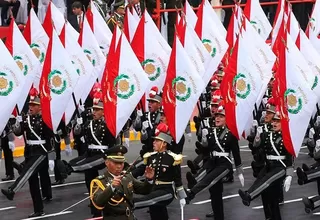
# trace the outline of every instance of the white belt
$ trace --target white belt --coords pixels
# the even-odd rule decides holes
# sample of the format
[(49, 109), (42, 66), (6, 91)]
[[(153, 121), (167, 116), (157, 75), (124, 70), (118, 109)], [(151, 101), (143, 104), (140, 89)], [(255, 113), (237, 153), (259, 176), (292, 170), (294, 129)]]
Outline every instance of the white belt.
[(44, 144), (47, 142), (44, 140), (28, 140), (26, 141), (28, 145), (39, 145)]
[(284, 156), (278, 156), (272, 155), (268, 155), (265, 157), (269, 160), (283, 160), (287, 158)]
[(225, 152), (221, 152), (213, 151), (212, 154), (213, 156), (224, 157), (228, 157), (229, 155), (229, 153)]
[(106, 150), (110, 147), (103, 145), (94, 145), (92, 144), (87, 147), (90, 149), (102, 150)]

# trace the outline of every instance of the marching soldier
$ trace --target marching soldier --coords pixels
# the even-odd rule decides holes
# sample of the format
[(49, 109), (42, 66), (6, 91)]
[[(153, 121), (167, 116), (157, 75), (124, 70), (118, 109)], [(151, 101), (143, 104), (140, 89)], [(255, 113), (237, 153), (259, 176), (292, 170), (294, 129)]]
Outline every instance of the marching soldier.
[[(144, 154), (148, 152), (153, 152), (153, 138), (156, 126), (160, 123), (161, 118), (161, 114), (160, 112), (162, 99), (158, 91), (158, 87), (153, 87), (149, 93), (149, 98), (147, 99), (148, 103), (149, 112), (142, 113), (141, 110), (137, 110), (137, 116), (133, 124), (133, 128), (137, 131), (141, 131), (141, 143), (143, 144), (142, 149), (140, 152), (140, 156), (143, 157)], [(143, 165), (143, 161), (141, 160), (135, 164), (136, 169), (132, 170), (132, 175), (136, 178), (143, 175), (145, 169), (145, 165)]]
[(125, 1), (123, 0), (115, 0), (114, 7), (114, 11), (112, 16), (108, 19), (107, 23), (111, 31), (112, 33), (117, 24), (121, 30), (123, 29), (123, 25), (125, 12)]
[[(15, 148), (15, 142), (14, 144), (15, 137), (8, 123), (1, 135), (0, 144), (0, 149), (4, 150), (3, 151), (5, 163), (6, 177), (1, 179), (4, 181), (14, 180), (15, 176), (14, 177), (13, 162), (13, 152)], [(0, 156), (1, 159), (1, 154)]]
[(232, 162), (230, 157), (231, 151), (234, 158), (235, 163), (239, 179), (242, 185), (244, 184), (243, 172), (242, 167), (239, 147), (237, 138), (231, 134), (229, 130), (226, 126), (225, 115), (225, 111), (222, 102), (220, 105), (215, 116), (215, 123), (216, 127), (211, 130), (210, 133), (207, 129), (203, 129), (202, 133), (207, 134), (207, 141), (203, 140), (203, 143), (207, 142), (206, 146), (210, 151), (210, 157), (203, 166), (206, 170), (206, 174), (194, 187), (189, 190), (187, 200), (188, 204), (195, 196), (195, 195), (207, 189), (209, 189), (211, 200), (212, 209), (214, 214), (214, 220), (223, 220), (224, 218), (223, 202), (222, 198), (223, 186), (222, 179), (229, 173), (232, 168)]
[(42, 192), (44, 198), (52, 198), (51, 184), (48, 169), (48, 163), (51, 170), (53, 170), (55, 157), (53, 150), (54, 144), (53, 131), (42, 121), (40, 99), (37, 91), (34, 87), (30, 92), (29, 111), (28, 115), (25, 117), (18, 116), (15, 124), (13, 127), (13, 131), (17, 137), (25, 133), (26, 137), (25, 153), (25, 162), (20, 176), (7, 190), (1, 189), (2, 193), (10, 200), (13, 200), (15, 193), (19, 191), (28, 180), (30, 187), (30, 191), (34, 207), (34, 213), (28, 216), (31, 217), (44, 216), (43, 203), (40, 190), (38, 174), (40, 175)]
[(150, 212), (151, 220), (168, 220), (169, 218), (167, 210), (167, 206), (172, 202), (176, 194), (180, 200), (180, 205), (183, 208), (186, 203), (185, 198), (186, 198), (186, 194), (182, 185), (180, 164), (182, 160), (182, 154), (176, 154), (168, 150), (168, 148), (172, 141), (172, 138), (169, 134), (169, 130), (168, 126), (161, 122), (157, 127), (156, 132), (154, 138), (153, 146), (154, 152), (150, 153), (150, 151), (143, 156), (145, 165), (148, 167), (152, 167), (155, 171), (154, 183), (153, 185), (152, 192), (149, 194), (138, 198), (134, 198), (134, 204), (136, 209), (148, 207)]
[(272, 127), (273, 125), (272, 131), (264, 133), (260, 126), (258, 130), (255, 138), (253, 147), (264, 146), (266, 163), (263, 169), (261, 170), (252, 186), (246, 191), (239, 189), (239, 194), (244, 205), (249, 206), (251, 201), (258, 197), (261, 194), (266, 219), (280, 220), (281, 216), (279, 206), (279, 201), (280, 193), (279, 189), (284, 179), (284, 186), (286, 193), (289, 189), (291, 184), (293, 172), (293, 158), (284, 146), (282, 136), (282, 131), (280, 119), (280, 114), (277, 110), (273, 118)]
[[(110, 132), (107, 127), (105, 122), (104, 117), (103, 103), (101, 99), (102, 95), (101, 92), (95, 92), (93, 100), (93, 120), (88, 121), (84, 126), (82, 118), (77, 118), (77, 124), (74, 129), (74, 134), (83, 136), (88, 147), (87, 151), (84, 155), (71, 160), (69, 163), (66, 163), (69, 175), (72, 172), (85, 172), (85, 180), (88, 191), (90, 190), (90, 184), (92, 180), (99, 176), (98, 170), (104, 169), (105, 165), (105, 151), (114, 146), (116, 142), (116, 140)], [(93, 217), (97, 217), (101, 216), (101, 212), (91, 205), (91, 210)]]
[(133, 193), (138, 194), (147, 194), (151, 191), (154, 174), (154, 169), (151, 167), (146, 167), (145, 174), (146, 178), (150, 181), (141, 182), (137, 180), (129, 173), (124, 171), (125, 154), (127, 153), (127, 148), (120, 145), (109, 149), (105, 152), (107, 157), (105, 163), (107, 168), (104, 175), (98, 177), (91, 182), (90, 191), (90, 195), (93, 205), (98, 209), (103, 210), (103, 218), (110, 220), (134, 220), (133, 209)]

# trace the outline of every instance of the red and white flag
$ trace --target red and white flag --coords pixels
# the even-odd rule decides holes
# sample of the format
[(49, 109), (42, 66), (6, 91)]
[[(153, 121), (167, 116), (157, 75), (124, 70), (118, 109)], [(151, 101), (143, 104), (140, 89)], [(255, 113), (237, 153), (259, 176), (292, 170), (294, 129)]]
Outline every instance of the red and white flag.
[(291, 37), (294, 42), (296, 41), (300, 30), (300, 26), (293, 12), (291, 11), (288, 17), (287, 26), (288, 31)]
[(101, 80), (103, 73), (106, 61), (106, 58), (103, 53), (99, 46), (99, 44), (96, 39), (89, 25), (88, 21), (86, 17), (84, 17), (83, 24), (80, 35), (78, 41), (79, 44), (82, 48), (85, 54), (89, 60), (92, 64), (93, 65), (96, 76), (99, 80)]
[(49, 128), (56, 132), (63, 115), (65, 111), (69, 101), (72, 96), (73, 89), (77, 83), (79, 76), (74, 67), (72, 63), (68, 54), (62, 44), (55, 30), (53, 30), (48, 47), (47, 54), (44, 64), (41, 78), (40, 83), (40, 99), (42, 110), (42, 114), (43, 120)]
[(163, 102), (164, 112), (167, 119), (170, 132), (174, 139), (177, 144), (183, 135), (186, 127), (189, 122), (192, 113), (201, 93), (205, 89), (205, 85), (200, 76), (195, 72), (197, 72), (190, 60), (181, 43), (179, 39), (175, 36), (173, 47), (167, 72), (166, 82), (163, 91)]
[[(121, 34), (115, 53), (111, 52), (111, 50), (107, 60), (112, 59), (113, 62), (107, 61), (108, 64), (112, 62), (112, 65), (107, 65), (103, 80), (102, 81), (103, 87), (106, 87), (106, 91), (104, 99), (105, 120), (108, 128), (115, 138), (120, 132), (145, 92), (149, 83), (149, 80), (142, 68), (130, 45), (125, 36)], [(120, 33), (115, 30), (115, 34)], [(115, 42), (115, 37), (111, 40)], [(116, 43), (111, 41), (111, 45)]]
[(228, 65), (225, 69), (225, 75), (222, 82), (223, 86), (222, 91), (223, 99), (225, 100), (226, 122), (228, 127), (234, 136), (235, 135), (239, 140), (248, 122), (248, 121), (252, 116), (252, 112), (257, 99), (262, 87), (263, 77), (262, 69), (258, 69), (254, 62), (254, 57), (251, 57), (251, 53), (247, 45), (251, 43), (251, 38), (249, 38), (245, 35), (239, 34), (236, 44)]
[(41, 65), (39, 61), (29, 46), (15, 22), (13, 18), (10, 23), (9, 32), (5, 44), (10, 53), (23, 74), (23, 81), (22, 92), (17, 101), (18, 108), (20, 114), (23, 108), (30, 89), (38, 72), (41, 71)]
[(311, 17), (309, 20), (308, 26), (306, 32), (306, 33), (312, 44), (315, 48), (318, 53), (320, 50), (320, 1), (316, 1), (312, 12)]
[[(49, 41), (49, 38), (46, 33), (33, 9), (34, 8), (31, 8), (28, 20), (25, 28), (23, 34), (26, 40), (30, 46), (32, 50), (40, 62), (42, 65), (43, 63), (45, 58), (48, 45)], [(34, 82), (34, 86), (39, 92), (39, 85), (40, 77), (42, 69), (41, 69), (36, 76)]]
[(132, 48), (141, 64), (145, 72), (145, 75), (149, 77), (150, 82), (146, 91), (145, 99), (143, 99), (143, 105), (145, 105), (146, 99), (150, 98), (149, 97), (149, 91), (153, 86), (157, 86), (160, 91), (163, 86), (165, 81), (167, 68), (169, 61), (169, 56), (160, 44), (158, 40), (154, 37), (154, 33), (150, 27), (146, 21), (148, 14), (149, 13), (145, 12), (142, 17), (138, 25), (137, 30), (135, 34), (131, 43)]
[[(138, 21), (131, 13), (129, 7), (128, 7), (126, 12), (126, 16), (124, 18), (124, 30), (123, 30), (129, 42), (131, 42), (133, 38), (137, 28), (138, 24), (140, 20), (140, 17)], [(133, 11), (136, 11), (134, 8)]]
[[(296, 157), (298, 156), (313, 110), (316, 107), (317, 97), (308, 85), (300, 72), (299, 67), (306, 65), (296, 58), (296, 51), (286, 47), (285, 43), (280, 44), (278, 77), (280, 82), (279, 87), (280, 110), (281, 116), (282, 134), (284, 145), (290, 154)], [(286, 42), (290, 36), (285, 32), (282, 39)]]
[(0, 115), (0, 133), (2, 133), (14, 109), (16, 104), (20, 97), (22, 93), (22, 89), (24, 85), (24, 78), (23, 73), (19, 68), (9, 52), (5, 46), (2, 40), (0, 40), (0, 49), (1, 53), (0, 66), (0, 102), (2, 103), (0, 107), (1, 114)]
[(320, 65), (319, 61), (320, 59), (320, 55), (313, 46), (310, 41), (302, 30), (301, 29), (297, 38), (296, 44), (306, 61), (314, 75), (314, 79), (313, 84), (311, 88), (315, 93), (318, 97), (319, 100), (320, 98), (320, 82), (319, 84), (320, 76)]
[[(221, 21), (216, 13), (212, 7), (212, 6), (208, 0), (203, 0), (202, 4), (204, 4), (205, 16), (206, 16), (210, 17), (213, 22), (210, 26), (206, 26), (206, 28), (209, 27), (217, 29), (221, 36), (222, 35), (225, 39), (227, 32)], [(199, 20), (199, 15), (198, 18)], [(214, 27), (213, 25), (214, 23)]]
[(198, 36), (211, 56), (211, 60), (210, 58), (205, 65), (206, 70), (203, 79), (204, 83), (207, 84), (216, 70), (221, 61), (225, 54), (228, 48), (228, 44), (223, 36), (219, 32), (217, 28), (211, 25), (215, 22), (211, 18), (210, 13), (209, 15), (209, 10), (205, 10), (204, 4), (205, 0), (200, 6), (197, 13), (198, 18), (195, 30)]
[(110, 29), (105, 21), (97, 9), (92, 0), (90, 4), (91, 8), (87, 9), (86, 16), (87, 18), (93, 33), (98, 43), (101, 50), (105, 56), (108, 54), (109, 49), (112, 36), (111, 30)]
[(244, 12), (244, 14), (251, 24), (261, 37), (265, 40), (269, 37), (272, 27), (261, 6), (259, 0), (248, 0), (245, 7)]
[(273, 46), (277, 37), (281, 24), (284, 17), (285, 11), (285, 0), (279, 0), (279, 2), (277, 8), (276, 15), (274, 20), (273, 29), (271, 35), (272, 42), (271, 45)]
[(197, 21), (197, 19), (198, 19), (196, 14), (191, 6), (188, 1), (185, 1), (184, 14), (186, 21), (187, 24), (194, 29), (196, 25)]
[[(93, 85), (96, 81), (95, 75), (93, 69), (91, 62), (87, 58), (80, 46), (74, 39), (70, 33), (71, 29), (72, 28), (70, 24), (66, 23), (62, 30), (60, 35), (60, 39), (67, 52), (76, 71), (80, 75), (77, 83), (75, 86), (73, 91), (76, 102), (77, 105), (81, 99), (83, 104), (90, 92)], [(65, 123), (68, 124), (72, 117), (76, 108), (73, 98), (69, 100), (65, 113)]]

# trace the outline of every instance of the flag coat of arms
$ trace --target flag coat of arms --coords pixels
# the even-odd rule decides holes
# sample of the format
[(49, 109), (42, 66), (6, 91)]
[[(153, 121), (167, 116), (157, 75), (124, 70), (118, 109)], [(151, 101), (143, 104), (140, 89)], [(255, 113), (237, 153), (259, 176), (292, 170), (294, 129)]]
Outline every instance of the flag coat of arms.
[(178, 143), (185, 131), (186, 126), (189, 122), (191, 115), (202, 91), (205, 89), (205, 85), (200, 76), (196, 73), (196, 69), (191, 62), (181, 43), (177, 37), (175, 37), (174, 45), (172, 51), (166, 77), (165, 85), (163, 89), (163, 102), (164, 112), (167, 119), (170, 132), (174, 139), (176, 143)]
[(68, 54), (62, 44), (55, 30), (53, 30), (51, 38), (49, 44), (40, 82), (40, 100), (42, 108), (42, 115), (43, 119), (47, 126), (55, 132), (57, 129), (68, 104), (69, 101), (72, 96), (73, 88), (77, 83), (79, 76), (70, 59)]
[[(66, 23), (64, 27), (61, 32), (60, 39), (66, 50), (76, 71), (79, 75), (79, 79), (73, 91), (76, 102), (77, 105), (81, 99), (83, 104), (84, 103), (90, 92), (93, 85), (96, 81), (95, 75), (93, 69), (91, 62), (87, 58), (80, 46), (70, 34), (71, 28), (72, 28), (70, 24)], [(71, 98), (68, 103), (65, 113), (65, 122), (67, 125), (70, 121), (76, 108), (73, 98)]]
[(104, 95), (104, 106), (106, 123), (108, 128), (115, 138), (119, 134), (125, 124), (132, 113), (145, 92), (150, 81), (143, 70), (139, 61), (135, 55), (129, 43), (124, 34), (121, 35), (113, 53), (112, 48), (115, 44), (116, 34), (120, 33), (115, 30), (112, 40), (109, 54), (107, 64), (112, 63), (112, 65), (107, 65), (106, 70), (104, 74), (102, 87), (107, 89)]
[(223, 82), (224, 87), (222, 92), (225, 101), (226, 121), (228, 127), (233, 134), (239, 139), (247, 125), (248, 121), (252, 115), (252, 112), (257, 99), (262, 87), (263, 78), (262, 77), (262, 70), (257, 68), (249, 51), (247, 45), (251, 43), (249, 38), (244, 35), (240, 34), (237, 40), (228, 66), (226, 67)]
[[(45, 59), (47, 49), (49, 41), (49, 37), (48, 37), (37, 16), (35, 13), (33, 8), (31, 8), (29, 15), (29, 17), (25, 28), (23, 34), (31, 49), (42, 65)], [(34, 82), (34, 86), (37, 90), (39, 88), (39, 84), (41, 72), (42, 68), (40, 70), (36, 76)]]
[[(299, 62), (300, 60), (295, 58), (296, 54), (296, 51), (286, 47), (284, 43), (280, 45), (278, 77), (281, 83), (279, 83), (279, 89), (280, 107), (282, 131), (284, 144), (289, 153), (296, 157), (297, 157), (301, 147), (311, 116), (315, 107), (317, 98), (313, 91), (300, 73), (298, 66), (306, 65), (305, 63)], [(283, 38), (286, 43), (289, 37), (288, 33), (285, 33)]]
[(11, 114), (13, 111), (17, 102), (20, 97), (24, 84), (23, 73), (18, 66), (5, 46), (2, 40), (0, 40), (0, 49), (1, 53), (0, 66), (0, 101), (2, 104), (0, 108), (1, 113), (0, 116), (0, 133), (2, 133), (9, 119)]
[(14, 18), (11, 22), (9, 29), (9, 34), (6, 39), (6, 46), (18, 66), (23, 74), (23, 79), (24, 83), (22, 88), (22, 92), (17, 102), (18, 110), (21, 112), (23, 108), (30, 89), (34, 81), (35, 77), (41, 69), (41, 65), (39, 61), (32, 51), (15, 22), (14, 23)]

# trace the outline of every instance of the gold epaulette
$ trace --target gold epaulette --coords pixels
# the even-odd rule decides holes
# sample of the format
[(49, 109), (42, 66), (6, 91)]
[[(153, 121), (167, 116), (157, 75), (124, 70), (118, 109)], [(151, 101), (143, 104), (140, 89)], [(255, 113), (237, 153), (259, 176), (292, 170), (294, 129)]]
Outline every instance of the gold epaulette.
[(147, 162), (147, 161), (149, 157), (157, 153), (158, 152), (148, 152), (144, 154), (143, 157), (143, 161), (146, 166)]
[(109, 24), (111, 20), (114, 24), (117, 24), (116, 20), (112, 17), (111, 16), (107, 22), (107, 24)]
[(168, 151), (168, 154), (173, 157), (174, 161), (173, 166), (180, 165), (182, 163), (183, 155), (181, 154), (176, 154), (170, 151)]

